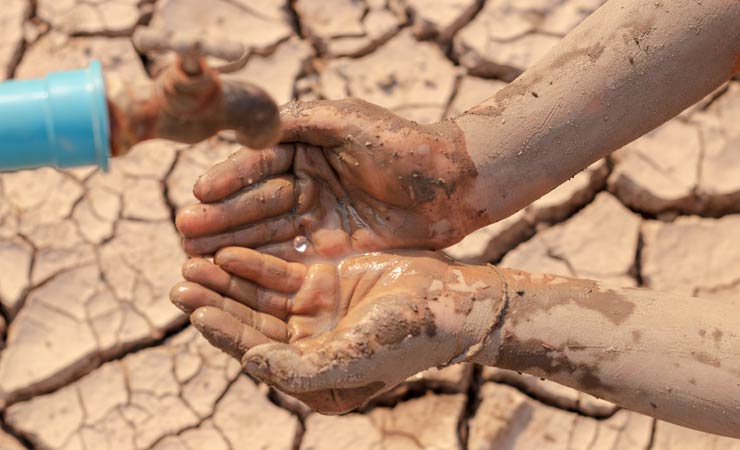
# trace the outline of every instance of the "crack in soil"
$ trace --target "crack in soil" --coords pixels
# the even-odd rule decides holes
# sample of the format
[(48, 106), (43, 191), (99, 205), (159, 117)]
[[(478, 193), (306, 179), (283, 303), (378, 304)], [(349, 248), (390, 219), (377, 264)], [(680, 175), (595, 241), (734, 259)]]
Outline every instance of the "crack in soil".
[(636, 281), (638, 287), (645, 287), (645, 282), (643, 277), (642, 266), (642, 257), (645, 245), (645, 239), (643, 229), (641, 225), (638, 231), (638, 235), (637, 248), (636, 248), (634, 264), (630, 271), (630, 273)]
[(523, 386), (517, 383), (513, 383), (505, 380), (500, 381), (486, 381), (489, 383), (508, 386), (515, 389), (537, 403), (543, 405), (563, 411), (569, 412), (581, 417), (592, 419), (598, 421), (605, 421), (612, 418), (612, 417), (623, 408), (617, 407), (611, 413), (599, 415), (589, 414), (576, 408), (568, 408), (557, 404), (556, 402), (540, 397), (535, 393), (528, 390)]
[(465, 407), (458, 423), (458, 438), (462, 449), (467, 450), (469, 443), (470, 420), (474, 418), (481, 403), (480, 390), (484, 382), (482, 375), (482, 367), (476, 364), (473, 368), (472, 376), (468, 390), (466, 394), (467, 398)]
[[(15, 78), (17, 70), (26, 52), (30, 47), (31, 43), (27, 42), (24, 35), (23, 38), (18, 43), (6, 69), (5, 75), (7, 79)], [(28, 0), (28, 8), (26, 12), (26, 17), (23, 18), (23, 25), (25, 29), (26, 23), (35, 20), (39, 20), (37, 16), (37, 0)], [(47, 28), (47, 33), (49, 28)]]
[[(306, 424), (305, 422), (307, 415), (303, 414), (300, 410), (291, 407), (280, 400), (277, 393), (274, 388), (270, 387), (266, 396), (267, 400), (277, 407), (288, 412), (296, 418), (298, 422), (298, 426), (294, 438), (292, 450), (300, 450), (306, 430)], [(247, 374), (245, 374), (257, 384), (263, 384), (255, 380)]]
[(183, 331), (191, 324), (183, 314), (182, 320), (175, 321), (172, 326), (164, 330), (161, 338), (150, 341), (141, 340), (122, 344), (117, 348), (110, 349), (109, 351), (97, 352), (79, 360), (74, 365), (64, 368), (61, 374), (20, 390), (13, 396), (8, 398), (0, 407), (0, 411), (6, 410), (10, 405), (29, 400), (35, 397), (54, 393), (68, 385), (74, 383), (107, 363), (120, 360), (131, 354), (150, 348), (161, 346), (169, 339)]
[(5, 420), (4, 412), (0, 411), (0, 431), (4, 432), (11, 436), (15, 439), (25, 448), (29, 450), (35, 450), (33, 444), (20, 433), (15, 430), (8, 425)]
[(171, 165), (163, 177), (160, 182), (162, 188), (163, 198), (164, 202), (168, 209), (170, 214), (170, 220), (174, 228), (176, 220), (177, 207), (170, 195), (168, 183), (169, 180), (180, 160), (183, 151), (188, 151), (191, 149), (187, 149), (176, 152)]
[[(69, 37), (130, 37), (136, 28), (140, 26), (147, 25), (152, 19), (154, 12), (154, 5), (156, 0), (141, 0), (138, 5), (140, 15), (137, 21), (129, 28), (118, 30), (103, 30), (90, 32), (84, 31), (80, 31), (69, 33)], [(106, 19), (103, 13), (98, 7), (101, 4), (97, 2), (94, 3), (82, 2), (83, 4), (87, 4), (92, 7), (102, 24), (106, 24)]]
[[(543, 220), (533, 220), (529, 217), (525, 216), (524, 220), (530, 225), (534, 232), (515, 243), (505, 252), (501, 256), (498, 260), (489, 262), (492, 264), (496, 264), (503, 260), (506, 255), (521, 245), (532, 240), (545, 229), (548, 229), (558, 225), (564, 224), (576, 215), (594, 202), (598, 194), (604, 192), (608, 192), (606, 181), (611, 173), (611, 167), (607, 165), (608, 173), (604, 178), (603, 182), (596, 186), (588, 200), (576, 206), (568, 214), (564, 215), (558, 220), (551, 221)], [(553, 257), (553, 259), (562, 260), (556, 256), (555, 257), (548, 252), (548, 257)], [(573, 270), (568, 264), (569, 271)]]
[(648, 444), (646, 447), (646, 450), (651, 450), (654, 448), (657, 429), (657, 424), (658, 420), (653, 418), (650, 436)]
[[(156, 447), (160, 442), (169, 437), (180, 436), (186, 432), (197, 429), (207, 421), (213, 418), (215, 414), (219, 404), (242, 375), (239, 371), (236, 376), (228, 382), (223, 391), (213, 403), (213, 406), (209, 414), (200, 418), (196, 424), (186, 427), (174, 433), (168, 433), (161, 436), (152, 443), (149, 447), (151, 449)], [(213, 426), (223, 435), (214, 422)], [(224, 437), (224, 441), (230, 446), (230, 442)], [(192, 412), (197, 416), (200, 416), (194, 411)], [(180, 398), (183, 392), (179, 392)], [(187, 402), (183, 400), (186, 406)]]
[(306, 37), (302, 27), (302, 23), (296, 9), (295, 5), (298, 0), (289, 0), (287, 3), (287, 10), (290, 20), (290, 24), (293, 29), (295, 34), (302, 40), (306, 40)]

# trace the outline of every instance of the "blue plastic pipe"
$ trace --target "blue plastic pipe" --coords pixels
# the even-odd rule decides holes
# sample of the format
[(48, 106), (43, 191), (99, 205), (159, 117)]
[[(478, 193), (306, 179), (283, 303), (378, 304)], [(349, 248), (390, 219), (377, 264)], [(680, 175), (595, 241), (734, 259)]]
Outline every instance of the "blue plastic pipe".
[(93, 61), (87, 69), (52, 73), (45, 78), (32, 80), (16, 80), (0, 83), (0, 172), (49, 166), (60, 168), (95, 165), (107, 171), (110, 151), (110, 128), (105, 85), (100, 62)]

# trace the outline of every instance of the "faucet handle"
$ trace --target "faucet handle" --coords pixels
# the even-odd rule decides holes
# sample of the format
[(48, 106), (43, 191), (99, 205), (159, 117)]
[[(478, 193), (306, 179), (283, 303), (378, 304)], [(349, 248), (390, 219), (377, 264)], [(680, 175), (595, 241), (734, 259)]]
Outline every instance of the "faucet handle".
[(250, 54), (250, 50), (241, 43), (227, 40), (208, 40), (196, 35), (173, 31), (139, 27), (133, 35), (133, 44), (140, 52), (161, 51), (174, 51), (180, 56), (180, 65), (183, 71), (190, 76), (196, 76), (202, 73), (201, 58), (212, 57), (226, 61), (225, 64), (212, 68), (221, 73), (229, 73), (239, 70), (245, 66), (248, 61)]

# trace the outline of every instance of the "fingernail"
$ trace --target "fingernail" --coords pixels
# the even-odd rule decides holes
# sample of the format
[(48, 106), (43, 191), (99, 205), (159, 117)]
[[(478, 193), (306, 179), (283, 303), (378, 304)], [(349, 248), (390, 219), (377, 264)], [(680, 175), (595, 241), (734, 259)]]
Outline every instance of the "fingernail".
[(183, 265), (182, 270), (182, 274), (184, 278), (189, 280), (197, 269), (198, 264), (197, 260), (193, 259), (190, 259)]
[(221, 266), (226, 265), (234, 259), (231, 253), (229, 248), (222, 248), (217, 251), (214, 257), (214, 261), (217, 265)]
[(185, 305), (182, 300), (182, 295), (186, 290), (185, 286), (179, 284), (174, 286), (170, 292), (170, 300), (175, 306), (184, 311), (187, 309)]
[(199, 308), (191, 314), (190, 319), (192, 325), (201, 332), (207, 331), (211, 329), (206, 325), (207, 317), (207, 312), (206, 308), (202, 307), (203, 308)]

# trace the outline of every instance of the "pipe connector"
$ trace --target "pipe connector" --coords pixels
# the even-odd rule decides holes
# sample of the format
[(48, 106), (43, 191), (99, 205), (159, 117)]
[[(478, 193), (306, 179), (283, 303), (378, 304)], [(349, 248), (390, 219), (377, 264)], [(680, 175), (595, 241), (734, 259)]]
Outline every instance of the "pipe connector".
[(0, 83), (0, 171), (10, 171), (48, 166), (63, 168), (91, 165), (96, 165), (104, 170), (108, 168), (110, 132), (109, 116), (106, 101), (106, 88), (100, 63), (94, 60), (87, 69), (52, 73), (43, 79), (23, 80), (13, 80)]

